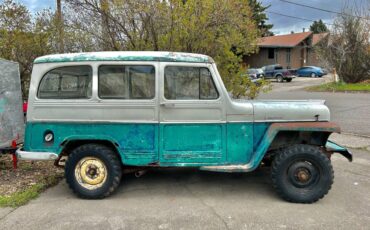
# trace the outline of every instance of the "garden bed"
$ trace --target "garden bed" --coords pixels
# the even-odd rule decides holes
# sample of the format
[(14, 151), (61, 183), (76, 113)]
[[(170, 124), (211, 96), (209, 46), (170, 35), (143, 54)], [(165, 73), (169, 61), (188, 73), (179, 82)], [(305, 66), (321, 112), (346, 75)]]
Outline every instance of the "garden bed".
[(51, 161), (18, 161), (18, 167), (15, 171), (13, 168), (11, 155), (4, 154), (0, 154), (0, 207), (15, 207), (26, 204), (30, 200), (37, 197), (39, 194), (47, 188), (56, 184), (63, 178), (63, 169), (55, 167)]

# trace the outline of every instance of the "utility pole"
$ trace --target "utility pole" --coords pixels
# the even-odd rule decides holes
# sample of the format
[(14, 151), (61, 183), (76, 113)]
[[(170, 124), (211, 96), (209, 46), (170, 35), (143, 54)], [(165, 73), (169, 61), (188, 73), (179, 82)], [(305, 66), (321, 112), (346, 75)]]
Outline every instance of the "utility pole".
[(109, 50), (110, 47), (109, 46), (108, 42), (105, 38), (109, 37), (109, 27), (108, 29), (109, 24), (109, 20), (108, 16), (109, 10), (109, 5), (108, 0), (100, 0), (101, 11), (101, 30), (103, 41), (103, 46), (104, 50)]
[(57, 21), (58, 39), (58, 49), (59, 53), (64, 53), (64, 24), (63, 20), (62, 9), (61, 0), (58, 0), (56, 1), (57, 5), (57, 10), (56, 15)]

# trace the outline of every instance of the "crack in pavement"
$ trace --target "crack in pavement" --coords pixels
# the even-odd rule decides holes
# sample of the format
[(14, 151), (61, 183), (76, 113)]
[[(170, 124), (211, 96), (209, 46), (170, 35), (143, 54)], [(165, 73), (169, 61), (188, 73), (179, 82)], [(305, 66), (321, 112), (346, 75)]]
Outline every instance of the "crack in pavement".
[(9, 215), (15, 211), (19, 208), (21, 207), (16, 207), (18, 208), (13, 208), (10, 212), (6, 214), (2, 217), (0, 219), (0, 225), (2, 221)]

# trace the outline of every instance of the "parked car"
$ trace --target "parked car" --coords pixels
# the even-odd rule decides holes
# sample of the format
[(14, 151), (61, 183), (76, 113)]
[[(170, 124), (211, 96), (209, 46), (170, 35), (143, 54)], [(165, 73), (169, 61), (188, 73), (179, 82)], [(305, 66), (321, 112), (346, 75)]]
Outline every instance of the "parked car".
[(65, 159), (65, 178), (70, 188), (80, 197), (92, 199), (103, 198), (114, 192), (120, 184), (122, 173), (135, 171), (140, 172), (151, 168), (166, 167), (196, 167), (202, 170), (233, 173), (248, 172), (255, 170), (259, 165), (274, 165), (271, 169), (273, 186), (281, 197), (291, 202), (308, 203), (314, 202), (326, 195), (333, 182), (333, 170), (329, 157), (336, 151), (352, 161), (352, 155), (348, 150), (328, 140), (329, 135), (334, 132), (341, 132), (339, 126), (331, 122), (329, 109), (322, 100), (288, 101), (269, 101), (235, 100), (229, 97), (213, 59), (205, 55), (168, 52), (96, 52), (92, 53), (62, 54), (39, 57), (34, 62), (29, 94), (25, 142), (23, 148), (16, 151), (20, 160), (53, 160), (57, 166), (62, 166)]
[(251, 68), (247, 70), (247, 74), (252, 77), (255, 78), (264, 78), (264, 73), (262, 69), (256, 68)]
[(248, 69), (246, 73), (241, 76), (245, 77), (249, 77), (249, 78), (253, 83), (257, 84), (263, 79), (264, 75), (262, 70), (260, 69)]
[(275, 79), (279, 82), (283, 82), (284, 80), (290, 83), (295, 76), (287, 69), (284, 69), (281, 65), (275, 64), (277, 65), (270, 65), (262, 67), (262, 69), (264, 72), (264, 77), (267, 79)]
[(325, 72), (320, 67), (312, 66), (306, 66), (299, 68), (296, 72), (297, 76), (302, 77), (313, 77), (311, 78), (317, 77), (321, 77), (325, 75)]

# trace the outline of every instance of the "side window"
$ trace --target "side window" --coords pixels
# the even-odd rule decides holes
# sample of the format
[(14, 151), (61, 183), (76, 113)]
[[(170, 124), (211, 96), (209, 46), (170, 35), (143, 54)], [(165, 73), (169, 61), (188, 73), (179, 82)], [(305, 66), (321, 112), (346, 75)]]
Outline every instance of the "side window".
[(38, 98), (43, 99), (79, 99), (90, 98), (92, 93), (92, 70), (90, 66), (67, 66), (65, 67), (60, 67), (52, 70), (45, 74), (40, 83), (38, 90)]
[(133, 66), (105, 65), (99, 67), (98, 79), (98, 93), (100, 98), (107, 99), (151, 99), (155, 97), (155, 70), (153, 66)]
[(217, 99), (219, 95), (214, 84), (211, 73), (207, 68), (201, 67), (189, 67), (169, 66), (165, 68), (165, 78), (164, 93), (166, 99), (177, 100), (206, 100)]

